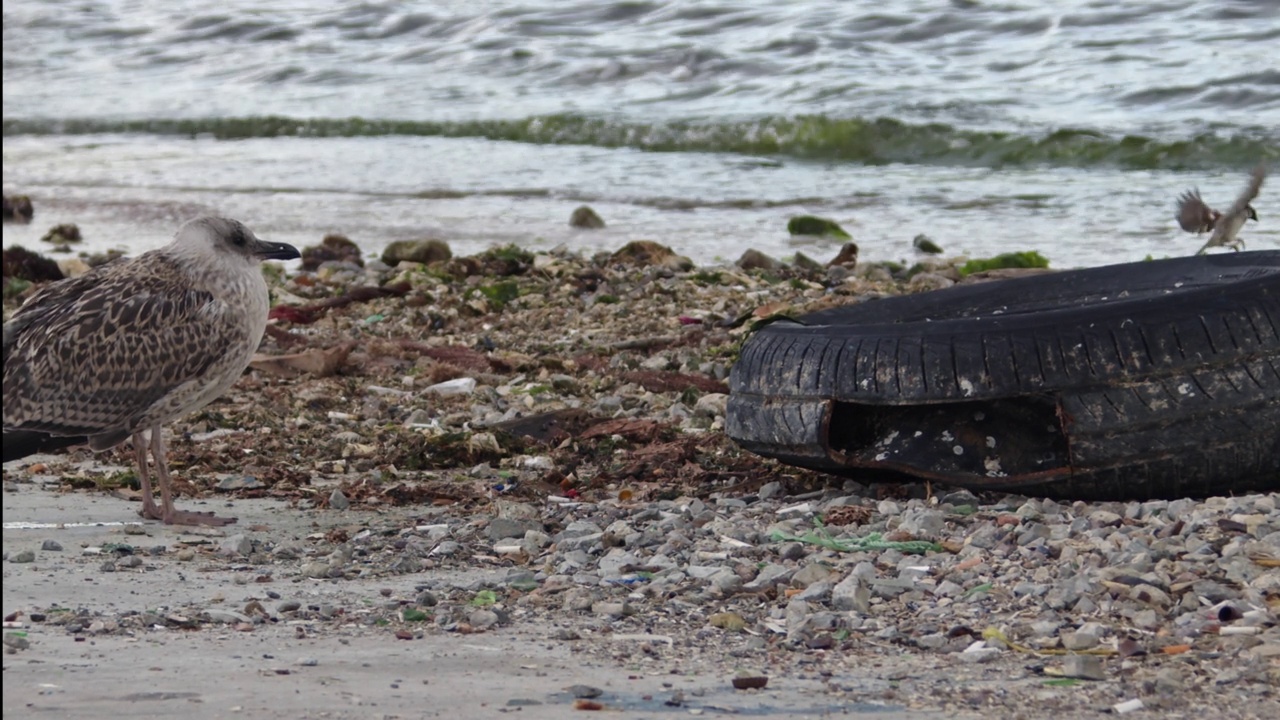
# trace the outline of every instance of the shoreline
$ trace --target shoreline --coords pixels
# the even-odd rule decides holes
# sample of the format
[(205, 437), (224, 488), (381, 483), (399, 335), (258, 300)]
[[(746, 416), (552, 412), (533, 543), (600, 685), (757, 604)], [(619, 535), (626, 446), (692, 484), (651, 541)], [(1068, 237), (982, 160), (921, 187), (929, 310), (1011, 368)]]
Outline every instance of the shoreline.
[[(753, 318), (927, 287), (948, 279), (946, 269), (897, 280), (886, 266), (785, 268), (695, 267), (657, 245), (595, 256), (501, 248), (432, 265), (328, 262), (312, 273), (269, 273), (276, 308), (260, 361), (225, 397), (171, 426), (170, 458), (183, 504), (242, 514), (241, 524), (215, 531), (139, 525), (4, 530), (4, 609), (20, 639), (7, 640), (5, 714), (61, 704), (85, 716), (130, 696), (111, 687), (176, 653), (175, 673), (146, 674), (155, 710), (201, 718), (244, 712), (246, 717), (365, 717), (354, 697), (377, 698), (380, 712), (423, 713), (413, 702), (471, 714), (518, 707), (529, 717), (561, 717), (580, 699), (562, 689), (572, 683), (597, 684), (600, 703), (626, 717), (727, 708), (767, 718), (875, 711), (884, 718), (1026, 713), (1088, 718), (1130, 699), (1166, 716), (1268, 717), (1278, 711), (1280, 572), (1280, 494), (1133, 503), (1074, 503), (901, 484), (869, 486), (780, 465), (742, 452), (722, 435), (725, 384), (735, 349)], [(4, 466), (6, 521), (132, 520), (131, 453), (120, 448), (95, 456), (82, 449)], [(547, 648), (526, 665), (441, 667), (422, 691), (396, 692), (403, 666), (436, 673), (431, 660), (471, 644)], [(357, 663), (382, 647), (406, 658), (365, 674)], [(740, 673), (770, 677), (763, 691), (733, 691), (729, 681)], [(201, 653), (220, 658), (221, 677), (192, 679)], [(484, 677), (474, 693), (451, 694), (457, 671)], [(86, 641), (128, 662), (80, 657)], [(522, 428), (520, 419), (551, 411), (557, 423)], [(237, 683), (248, 689), (239, 704), (218, 687)], [(306, 698), (272, 705), (286, 688)], [(330, 695), (327, 677), (351, 695)], [(542, 669), (556, 686), (528, 678)], [(918, 540), (943, 548), (917, 554)]]

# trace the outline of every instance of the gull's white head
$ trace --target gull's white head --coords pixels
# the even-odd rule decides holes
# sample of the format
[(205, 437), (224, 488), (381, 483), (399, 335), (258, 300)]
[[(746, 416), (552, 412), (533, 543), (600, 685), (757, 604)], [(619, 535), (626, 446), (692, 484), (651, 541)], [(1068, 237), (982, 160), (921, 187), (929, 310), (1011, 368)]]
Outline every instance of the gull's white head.
[(174, 255), (190, 262), (238, 266), (254, 266), (267, 259), (286, 260), (300, 257), (298, 250), (292, 245), (261, 240), (241, 222), (231, 219), (205, 215), (185, 223), (177, 232), (174, 241), (165, 249)]

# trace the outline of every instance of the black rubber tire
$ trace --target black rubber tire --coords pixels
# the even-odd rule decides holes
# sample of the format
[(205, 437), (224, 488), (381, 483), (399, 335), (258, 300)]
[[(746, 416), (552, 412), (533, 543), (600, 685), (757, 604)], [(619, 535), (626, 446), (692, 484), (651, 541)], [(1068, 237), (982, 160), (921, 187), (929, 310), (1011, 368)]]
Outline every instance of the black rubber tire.
[[(880, 470), (974, 487), (1082, 497), (1157, 497), (1280, 488), (1280, 253), (1275, 250), (1125, 264), (962, 286), (922, 294), (868, 301), (769, 324), (747, 341), (732, 372), (727, 433), (746, 448), (792, 463), (856, 477)], [(943, 454), (899, 446), (899, 460), (916, 452), (913, 462), (887, 462), (859, 453), (859, 442), (873, 442), (879, 430), (907, 432), (933, 416), (893, 414), (891, 407), (933, 407), (940, 413), (1010, 413), (1001, 436), (1012, 439), (1021, 424), (1053, 424), (1062, 438), (1062, 457), (1042, 472), (1027, 464), (1003, 478), (973, 468), (936, 471)], [(1030, 449), (1049, 440), (1020, 438)]]

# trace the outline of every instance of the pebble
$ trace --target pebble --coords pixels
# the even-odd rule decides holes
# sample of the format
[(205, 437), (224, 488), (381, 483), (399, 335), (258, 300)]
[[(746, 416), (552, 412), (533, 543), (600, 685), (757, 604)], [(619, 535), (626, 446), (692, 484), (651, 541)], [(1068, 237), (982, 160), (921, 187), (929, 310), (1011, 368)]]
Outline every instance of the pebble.
[(1107, 679), (1100, 657), (1093, 655), (1069, 655), (1064, 658), (1063, 671), (1064, 677), (1076, 678), (1099, 681)]
[(329, 497), (329, 507), (335, 510), (344, 511), (350, 507), (350, 501), (341, 490), (335, 488)]
[(217, 553), (222, 556), (227, 557), (248, 557), (253, 551), (253, 542), (251, 538), (244, 534), (236, 534), (224, 538), (218, 545)]

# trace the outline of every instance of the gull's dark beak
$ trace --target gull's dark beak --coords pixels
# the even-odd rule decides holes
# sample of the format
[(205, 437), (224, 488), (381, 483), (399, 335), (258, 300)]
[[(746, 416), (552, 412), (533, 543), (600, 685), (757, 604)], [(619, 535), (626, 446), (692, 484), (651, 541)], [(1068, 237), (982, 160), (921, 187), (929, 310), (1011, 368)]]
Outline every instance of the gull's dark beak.
[(253, 254), (263, 259), (286, 260), (299, 258), (301, 253), (293, 246), (285, 243), (270, 242), (259, 240)]

